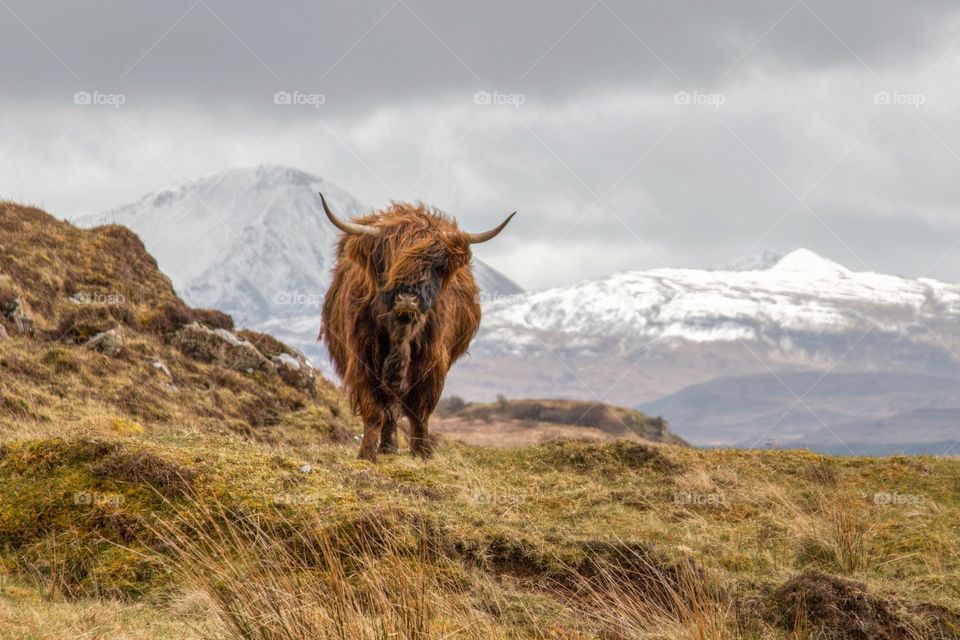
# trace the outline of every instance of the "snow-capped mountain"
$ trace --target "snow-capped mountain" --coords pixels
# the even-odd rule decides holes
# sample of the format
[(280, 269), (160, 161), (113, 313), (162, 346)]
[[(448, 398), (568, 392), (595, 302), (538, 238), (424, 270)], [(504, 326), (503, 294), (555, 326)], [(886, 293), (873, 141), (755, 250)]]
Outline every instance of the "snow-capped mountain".
[[(332, 206), (342, 217), (355, 217), (371, 211), (345, 191), (323, 179), (290, 167), (264, 165), (233, 169), (181, 182), (148, 194), (136, 202), (102, 213), (73, 220), (82, 227), (116, 222), (130, 228), (139, 235), (164, 272), (170, 276), (179, 294), (192, 306), (220, 309), (232, 314), (239, 325), (258, 328), (272, 325), (292, 339), (311, 356), (319, 356), (315, 343), (319, 322), (319, 308), (329, 283), (338, 231), (327, 221), (317, 194), (321, 190)], [(493, 297), (518, 293), (521, 289), (508, 278), (477, 259), (474, 270), (481, 288)]]
[(799, 356), (809, 342), (827, 342), (831, 336), (861, 333), (871, 328), (879, 333), (912, 334), (927, 324), (960, 318), (960, 286), (927, 279), (914, 280), (874, 273), (853, 272), (808, 250), (799, 249), (779, 259), (770, 268), (741, 271), (709, 271), (664, 268), (641, 272), (624, 272), (600, 279), (514, 296), (504, 303), (494, 303), (487, 309), (481, 339), (483, 346), (502, 352), (524, 353), (541, 350), (560, 335), (564, 351), (588, 351), (593, 343), (615, 339), (622, 351), (634, 351), (641, 343), (681, 341), (692, 343), (713, 343), (749, 341)]
[[(764, 431), (759, 425), (774, 425), (772, 441), (798, 443), (815, 427), (822, 432), (821, 413), (845, 422), (887, 419), (898, 409), (873, 400), (858, 414), (858, 403), (869, 395), (870, 371), (897, 378), (912, 400), (900, 405), (899, 412), (960, 406), (945, 389), (960, 389), (956, 384), (932, 385), (911, 375), (960, 380), (960, 285), (852, 270), (803, 248), (773, 260), (759, 261), (757, 268), (719, 270), (663, 269), (619, 273), (603, 278), (522, 294), (488, 305), (471, 360), (459, 366), (448, 383), (448, 391), (470, 397), (491, 397), (498, 392), (514, 396), (601, 399), (664, 414), (678, 434), (700, 444), (741, 444)], [(770, 392), (756, 382), (761, 379), (778, 387), (788, 400), (778, 413), (758, 400)], [(838, 384), (842, 375), (860, 374), (855, 383)], [(792, 374), (816, 372), (811, 379)], [(805, 395), (815, 381), (818, 392)], [(792, 410), (805, 415), (779, 415)], [(837, 408), (847, 402), (846, 413)]]

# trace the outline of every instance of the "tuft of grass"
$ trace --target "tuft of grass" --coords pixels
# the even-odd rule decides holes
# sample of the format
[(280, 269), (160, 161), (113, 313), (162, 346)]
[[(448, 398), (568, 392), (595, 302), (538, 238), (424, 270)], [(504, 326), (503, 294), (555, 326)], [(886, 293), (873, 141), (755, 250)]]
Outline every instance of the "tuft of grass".
[(584, 612), (589, 626), (597, 630), (599, 637), (613, 639), (730, 640), (761, 636), (745, 635), (748, 623), (739, 617), (731, 599), (720, 584), (708, 574), (702, 565), (686, 562), (669, 571), (652, 564), (644, 555), (633, 555), (626, 563), (602, 566), (595, 576), (589, 579), (580, 578), (575, 595), (570, 597), (568, 605), (571, 611)]
[(424, 640), (454, 637), (472, 639), (509, 637), (493, 624), (491, 617), (473, 606), (463, 586), (443, 571), (425, 529), (414, 529), (412, 539), (376, 520), (370, 521), (349, 547), (344, 548), (336, 536), (319, 522), (305, 526), (283, 519), (269, 525), (230, 511), (220, 504), (196, 503), (193, 517), (183, 518), (162, 528), (157, 535), (172, 552), (168, 565), (186, 588), (204, 594), (216, 620), (214, 638), (273, 640), (296, 638), (351, 640), (394, 638), (401, 640)]

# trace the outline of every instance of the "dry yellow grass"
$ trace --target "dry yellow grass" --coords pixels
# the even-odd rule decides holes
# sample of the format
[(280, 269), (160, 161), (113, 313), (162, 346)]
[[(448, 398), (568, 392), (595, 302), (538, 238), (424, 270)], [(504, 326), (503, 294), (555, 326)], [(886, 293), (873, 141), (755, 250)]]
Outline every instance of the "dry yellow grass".
[[(17, 541), (3, 556), (7, 571), (51, 598), (86, 603), (107, 596), (151, 607), (161, 619), (168, 615), (165, 602), (183, 592), (206, 594), (205, 625), (215, 637), (284, 637), (289, 628), (310, 629), (315, 637), (336, 637), (336, 614), (356, 638), (386, 627), (403, 637), (439, 638), (459, 627), (480, 629), (488, 637), (801, 638), (805, 617), (789, 618), (771, 594), (808, 569), (865, 584), (862, 598), (876, 598), (882, 613), (933, 638), (955, 637), (960, 569), (957, 538), (959, 462), (934, 459), (830, 459), (805, 453), (702, 451), (666, 446), (569, 442), (506, 451), (446, 444), (429, 463), (394, 455), (375, 465), (356, 461), (352, 445), (301, 447), (252, 442), (193, 429), (136, 435), (94, 434), (68, 439), (8, 437), (0, 464), (0, 495), (8, 506), (0, 512), (0, 538)], [(835, 470), (828, 485), (809, 467), (828, 462)], [(800, 586), (812, 595), (831, 586), (812, 578)], [(237, 629), (253, 624), (265, 627), (253, 636)], [(77, 491), (94, 497), (85, 504), (73, 504)]]
[(159, 606), (150, 603), (88, 598), (76, 600), (48, 596), (33, 585), (0, 577), (0, 640), (118, 640), (200, 640), (212, 636), (212, 628), (199, 607), (199, 603), (185, 598), (168, 606)]

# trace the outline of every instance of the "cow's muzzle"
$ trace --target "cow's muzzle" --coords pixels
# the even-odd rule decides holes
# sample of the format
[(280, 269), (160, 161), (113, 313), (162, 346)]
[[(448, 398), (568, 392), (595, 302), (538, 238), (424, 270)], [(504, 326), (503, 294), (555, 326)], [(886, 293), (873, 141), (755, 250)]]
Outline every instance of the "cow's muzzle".
[(415, 294), (403, 292), (397, 294), (394, 300), (393, 310), (393, 314), (398, 321), (402, 323), (410, 323), (417, 319), (421, 313), (421, 307), (419, 298)]

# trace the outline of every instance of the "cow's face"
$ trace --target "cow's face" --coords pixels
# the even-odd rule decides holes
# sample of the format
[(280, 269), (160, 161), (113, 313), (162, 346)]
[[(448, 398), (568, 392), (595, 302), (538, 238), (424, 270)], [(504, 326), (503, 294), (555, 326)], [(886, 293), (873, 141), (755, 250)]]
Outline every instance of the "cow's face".
[(404, 272), (408, 269), (396, 269), (397, 265), (388, 265), (383, 279), (384, 285), (380, 290), (381, 302), (384, 308), (389, 309), (395, 321), (401, 324), (411, 324), (430, 313), (437, 296), (443, 288), (452, 272), (451, 268), (460, 269), (462, 260), (451, 260), (446, 251), (438, 251), (424, 256), (413, 256), (404, 258), (412, 263), (409, 267), (409, 274), (396, 280), (390, 278), (391, 271)]
[(400, 326), (421, 323), (435, 307), (437, 298), (451, 279), (462, 269), (468, 267), (471, 257), (471, 245), (487, 241), (499, 234), (512, 218), (513, 213), (497, 227), (481, 233), (470, 233), (460, 230), (455, 221), (441, 213), (418, 206), (395, 203), (389, 210), (354, 221), (341, 220), (330, 210), (321, 193), (324, 210), (330, 221), (348, 236), (341, 246), (345, 255), (364, 268), (367, 275), (366, 292), (377, 297), (374, 312), (377, 318), (388, 317)]

